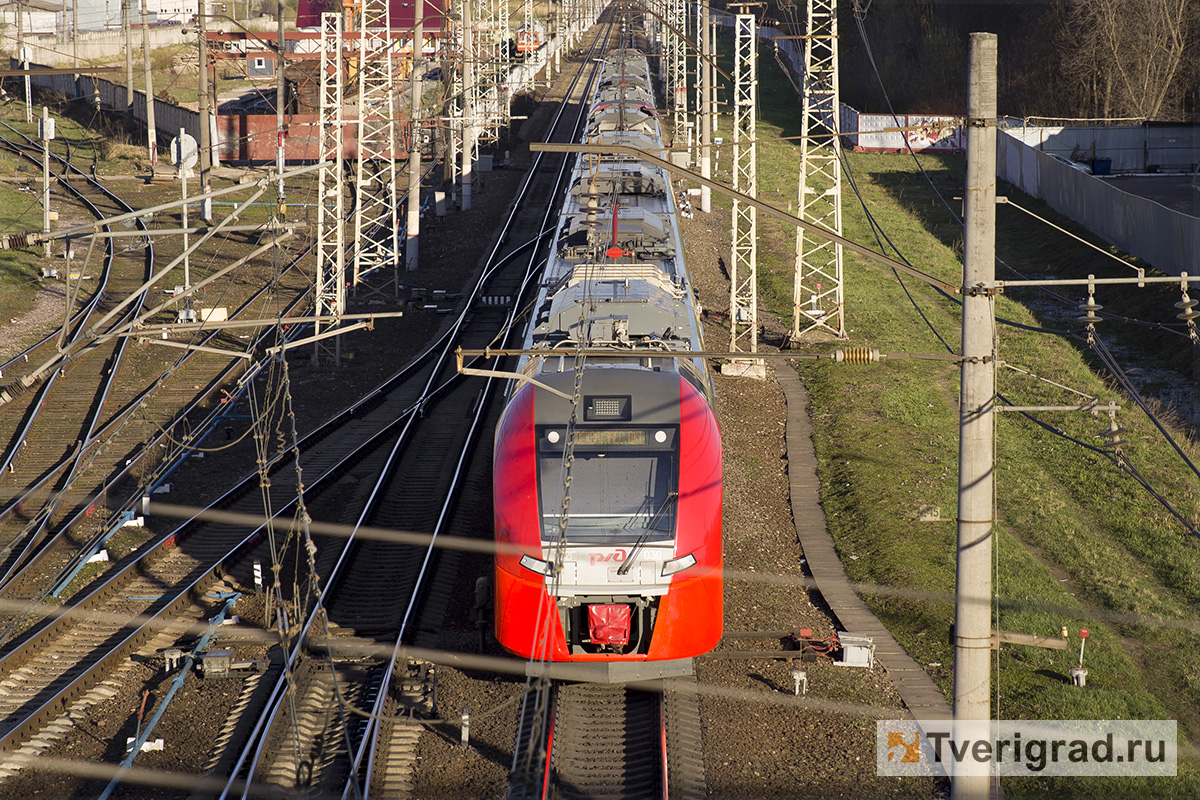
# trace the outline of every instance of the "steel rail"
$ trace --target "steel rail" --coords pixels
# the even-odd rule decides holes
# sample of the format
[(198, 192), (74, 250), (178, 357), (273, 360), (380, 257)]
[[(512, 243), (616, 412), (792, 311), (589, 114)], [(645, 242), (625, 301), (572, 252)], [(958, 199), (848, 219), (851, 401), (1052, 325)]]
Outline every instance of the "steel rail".
[[(108, 280), (112, 257), (112, 245), (109, 241), (106, 245), (109, 251), (103, 263), (103, 268), (95, 290), (92, 295), (90, 300), (79, 309), (75, 314), (65, 321), (64, 327), (68, 329), (75, 328), (81, 320), (85, 319), (99, 301)], [(59, 336), (57, 330), (34, 344), (26, 348), (20, 353), (0, 365), (0, 376), (8, 369), (18, 362), (23, 360), (28, 361), (28, 355), (38, 348)], [(7, 144), (11, 150), (15, 151), (29, 160), (35, 161), (32, 156), (22, 152), (18, 146), (6, 139), (0, 139), (0, 145)], [(6, 123), (0, 122), (2, 126), (24, 137), (32, 146), (32, 140)]]
[[(227, 411), (217, 404), (197, 426), (208, 431), (195, 438), (194, 443), (180, 447), (178, 451), (158, 465), (144, 489), (115, 505), (113, 518), (118, 524), (124, 512), (131, 511), (146, 497), (177, 467), (201, 445)], [(114, 475), (109, 478), (98, 492), (99, 496), (107, 496), (109, 489), (138, 467), (146, 456), (154, 451), (154, 447), (172, 439), (173, 428), (210, 393), (212, 388), (223, 384), (232, 373), (245, 365), (235, 360), (214, 376), (205, 389), (197, 394), (195, 400), (177, 413), (175, 422), (163, 426), (159, 435), (151, 440)], [(58, 593), (113, 532), (107, 526), (71, 558), (32, 600), (36, 602)], [(124, 422), (170, 376), (160, 375), (158, 386), (149, 387), (119, 416), (109, 421), (98, 435), (106, 435), (110, 429)], [(8, 585), (20, 582), (25, 573), (37, 573), (42, 567), (42, 560), (50, 551), (50, 542), (15, 575), (0, 585), (0, 592)], [(264, 366), (261, 362), (245, 371), (231, 394), (237, 397)], [(70, 530), (87, 513), (87, 507), (80, 507), (75, 514), (60, 524), (60, 531)], [(271, 287), (264, 286), (242, 304), (243, 309), (258, 301)], [(275, 335), (274, 329), (262, 332), (251, 348), (260, 346)], [(285, 314), (307, 300), (307, 296), (301, 294), (284, 310)], [(173, 365), (172, 375), (194, 355), (190, 352)], [(208, 339), (220, 335), (220, 330), (208, 333)], [(287, 269), (295, 268), (297, 261)]]
[[(71, 329), (71, 340), (79, 335), (83, 328), (81, 323), (89, 317), (99, 303), (108, 284), (115, 256), (115, 252), (111, 242), (107, 242), (105, 257), (97, 286), (90, 299), (79, 311), (64, 322), (64, 329)], [(27, 414), (27, 418), (12, 440), (13, 444), (0, 461), (0, 475), (8, 470), (20, 447), (24, 445), (28, 433), (48, 391), (44, 383), (30, 403), (31, 413)], [(60, 332), (56, 330), (0, 366), (0, 376), (7, 369), (18, 362), (23, 360), (27, 362), (30, 355), (60, 336)], [(34, 160), (16, 144), (5, 139), (0, 142), (28, 159)], [(77, 196), (98, 218), (103, 216), (97, 207), (77, 192)]]
[[(244, 365), (234, 361), (219, 373), (198, 393), (196, 402), (180, 410), (176, 415), (176, 421), (165, 427), (169, 428), (176, 423), (215, 388), (215, 384), (223, 383), (234, 370)], [(27, 487), (26, 494), (16, 498), (0, 511), (0, 523), (8, 518), (14, 511), (17, 505), (23, 502), (28, 494), (41, 488), (53, 476), (49, 474)], [(156, 390), (156, 386), (150, 386), (129, 402), (123, 414), (127, 414), (148, 400), (147, 395)], [(118, 415), (109, 420), (96, 433), (95, 439), (108, 435), (110, 429), (124, 421), (124, 416)], [(235, 318), (252, 303), (257, 302), (270, 287), (264, 286), (242, 304), (234, 314)], [(307, 299), (302, 295), (293, 300), (279, 319), (287, 324), (288, 314)], [(118, 474), (108, 481), (108, 485), (113, 484), (127, 473), (138, 461), (125, 465)], [(189, 361), (193, 354), (188, 354), (173, 364), (169, 371), (176, 372)], [(207, 343), (220, 334), (221, 329), (210, 328), (200, 343)], [(284, 268), (282, 274), (286, 274), (296, 267), (306, 254), (302, 253), (295, 261)], [(147, 449), (160, 442), (162, 434), (149, 443), (137, 458), (143, 457)], [(216, 408), (211, 414), (220, 414)], [(260, 337), (255, 346), (263, 342)], [(106, 494), (103, 488), (98, 494)], [(160, 375), (158, 382), (166, 376)], [(263, 335), (270, 336), (270, 330)], [(61, 464), (54, 469), (61, 469)]]
[[(454, 490), (465, 468), (466, 455), (473, 450), (498, 382), (490, 378), (485, 381), (484, 388), (469, 426), (466, 443), (458, 461), (447, 498), (443, 504), (420, 572), (414, 586), (412, 599), (407, 608), (381, 684), (385, 688), (389, 686), (402, 650), (405, 635), (419, 598), (422, 585), (436, 546), (435, 542), (445, 523), (457, 494)], [(363, 797), (370, 797), (370, 778), (373, 774), (380, 730), (378, 721), (383, 714), (387, 691), (380, 691), (360, 741), (360, 748), (352, 760), (352, 774), (358, 773), (365, 753), (367, 757)], [(488, 257), (488, 265), (494, 261), (531, 188), (542, 161), (542, 154), (538, 153), (516, 195), (513, 207)], [(554, 215), (557, 197), (563, 192), (563, 183), (570, 174), (570, 159), (563, 159), (555, 184), (539, 227), (543, 231), (551, 230), (549, 223)], [(568, 107), (570, 97), (583, 74), (581, 69), (573, 79), (550, 125), (552, 131), (557, 129)], [(503, 342), (507, 343), (513, 334), (522, 302), (515, 302), (509, 310), (503, 328)], [(539, 252), (535, 248), (525, 266), (521, 296), (525, 293), (534, 274)], [(586, 107), (582, 105), (573, 125), (573, 133), (578, 134), (586, 120)], [(593, 64), (587, 81), (589, 85), (594, 82), (599, 67), (589, 58), (587, 63)], [(611, 23), (604, 42), (597, 48), (598, 36), (593, 41), (592, 52), (603, 49), (611, 32)], [(349, 797), (351, 785), (349, 781), (343, 791), (343, 800)]]
[[(0, 738), (0, 753), (10, 753), (21, 742), (32, 736), (35, 730), (63, 712), (70, 703), (100, 681), (99, 671), (114, 667), (163, 626), (158, 620), (163, 614), (177, 611), (188, 597), (203, 593), (204, 582), (214, 580), (218, 570), (228, 570), (233, 560), (257, 541), (260, 533), (270, 521), (290, 512), (295, 503), (285, 503), (265, 522), (240, 537), (197, 578), (186, 586), (171, 587), (170, 603), (166, 596), (149, 604), (149, 617), (139, 620), (139, 626), (74, 679), (54, 691), (51, 696)], [(169, 552), (168, 544), (179, 544), (199, 522), (194, 516), (177, 525), (173, 530), (158, 537), (127, 565), (69, 607), (57, 609), (44, 626), (31, 634), (21, 645), (0, 658), (0, 669), (14, 669), (29, 661), (38, 647), (67, 630), (76, 617), (84, 616), (121, 592), (121, 588)], [(389, 416), (371, 436), (345, 452), (321, 473), (313, 477), (306, 476), (307, 491), (318, 491), (327, 483), (334, 483), (347, 466), (378, 445), (379, 438), (388, 437), (402, 418), (412, 416), (420, 404), (416, 402), (401, 416)], [(256, 489), (258, 485), (247, 486), (259, 477), (257, 470), (237, 486), (223, 494), (211, 507), (227, 505), (244, 491)], [(327, 424), (323, 439), (352, 418), (347, 415)], [(272, 461), (272, 466), (278, 467), (281, 460), (291, 454), (290, 448)]]
[[(321, 614), (336, 593), (350, 559), (354, 537), (353, 533), (343, 544), (336, 563), (328, 576), (321, 595), (305, 622), (287, 659), (288, 669), (279, 677), (267, 703), (269, 711), (260, 717), (231, 774), (231, 779), (247, 770), (245, 779), (252, 782), (263, 762), (269, 734), (284, 711), (284, 701), (288, 694), (288, 673), (295, 670), (307, 647)], [(424, 389), (422, 407), (433, 401), (459, 380), (454, 376), (435, 387), (440, 375), (448, 371), (451, 348), (460, 335), (462, 327), (492, 275), (525, 246), (500, 260), (497, 255), (512, 227), (532, 183), (532, 171), (518, 192), (514, 207), (503, 225), (487, 258), (482, 276), (470, 293), (462, 311), (454, 321)], [(377, 693), (373, 711), (377, 715), (387, 698), (386, 689), (395, 670), (396, 657), (430, 565), (432, 546), (429, 546), (412, 592), (412, 598), (406, 611), (393, 653), (376, 685), (383, 688)], [(417, 422), (416, 417), (409, 419), (372, 488), (354, 529), (363, 526), (375, 512), (381, 493), (388, 484), (399, 453), (411, 436)], [(479, 434), (485, 403), (476, 403), (476, 411), (437, 520), (433, 536), (443, 529), (455, 498), (455, 489), (465, 467), (465, 460)], [(355, 793), (355, 781), (367, 753), (374, 755), (378, 729), (373, 717), (368, 717), (367, 728), (359, 737), (358, 747), (351, 757), (351, 777), (343, 791)], [(510, 332), (516, 309), (510, 309), (503, 329)], [(527, 282), (535, 255), (524, 269)]]
[[(57, 475), (63, 486), (70, 484), (80, 464), (88, 442), (92, 437), (101, 412), (113, 386), (128, 344), (122, 341), (113, 348), (110, 365), (83, 422), (82, 435), (64, 467), (55, 467), (47, 475)], [(57, 500), (52, 496), (51, 502), (39, 510), (32, 524), (0, 550), (0, 562), (7, 565), (0, 577), (0, 586), (4, 585), (21, 563), (38, 544), (46, 525), (57, 506)], [(10, 468), (19, 447), (23, 446), (53, 386), (48, 385), (35, 397), (36, 401), (29, 411), (13, 447), (0, 469)], [(83, 177), (87, 183), (119, 206), (132, 208), (113, 193), (55, 155), (56, 159)], [(63, 185), (98, 218), (103, 218), (99, 208), (86, 197), (82, 190), (60, 177), (59, 183)], [(111, 276), (117, 254), (109, 243), (106, 247), (106, 287)], [(145, 271), (153, 273), (154, 253), (152, 240), (146, 244)], [(145, 303), (147, 293), (142, 291), (133, 307), (125, 316), (136, 315)], [(98, 289), (93, 302), (89, 304), (89, 312), (94, 311), (103, 295), (103, 289)], [(20, 146), (7, 139), (3, 142), (28, 158), (33, 159)], [(86, 326), (79, 326), (71, 338), (74, 342)], [(139, 219), (136, 223), (145, 231), (146, 225)]]

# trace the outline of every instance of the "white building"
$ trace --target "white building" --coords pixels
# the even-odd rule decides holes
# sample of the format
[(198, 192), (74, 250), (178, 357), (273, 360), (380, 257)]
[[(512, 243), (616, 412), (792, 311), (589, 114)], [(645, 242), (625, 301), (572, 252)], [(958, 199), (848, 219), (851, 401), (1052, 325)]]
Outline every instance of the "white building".
[[(80, 31), (97, 30), (122, 30), (122, 0), (79, 0), (78, 22)], [(198, 0), (147, 0), (147, 11), (152, 24), (182, 24), (188, 22), (196, 12), (198, 7)], [(141, 0), (129, 0), (134, 23), (140, 22), (141, 14)]]
[[(11, 42), (11, 50), (15, 53), (15, 40), (18, 21), (17, 16), (19, 9), (24, 36), (61, 36), (65, 30), (69, 30), (69, 6), (65, 6), (62, 2), (54, 3), (43, 0), (24, 0), (20, 3), (10, 2), (0, 4), (0, 23), (8, 28), (5, 38)], [(64, 8), (68, 9), (64, 21)]]

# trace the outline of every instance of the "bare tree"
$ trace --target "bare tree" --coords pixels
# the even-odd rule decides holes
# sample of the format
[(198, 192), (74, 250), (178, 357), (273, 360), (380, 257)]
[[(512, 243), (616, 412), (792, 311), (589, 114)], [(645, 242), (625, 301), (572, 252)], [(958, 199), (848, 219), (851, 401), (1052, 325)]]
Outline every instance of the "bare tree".
[(1192, 32), (1197, 26), (1198, 5), (1188, 0), (1071, 0), (1068, 27), (1069, 41), (1074, 44), (1063, 52), (1063, 70), (1073, 80), (1087, 87), (1094, 113), (1103, 116), (1154, 118), (1178, 112), (1186, 90), (1186, 59), (1191, 45)]

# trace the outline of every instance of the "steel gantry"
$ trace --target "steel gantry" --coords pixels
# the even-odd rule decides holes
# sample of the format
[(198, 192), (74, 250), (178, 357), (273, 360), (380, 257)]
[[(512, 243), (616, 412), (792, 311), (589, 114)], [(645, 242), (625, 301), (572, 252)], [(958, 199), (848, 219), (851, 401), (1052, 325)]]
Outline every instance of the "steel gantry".
[(389, 0), (362, 0), (350, 16), (350, 44), (357, 43), (357, 69), (358, 85), (357, 122), (358, 156), (355, 185), (353, 285), (356, 289), (365, 276), (384, 270), (390, 271), (392, 280), (396, 280), (400, 244), (396, 160), (398, 154), (396, 129), (398, 106), (394, 78), (395, 53), (398, 40), (392, 36)]
[[(345, 312), (345, 236), (344, 159), (343, 146), (344, 102), (343, 79), (344, 72), (343, 19), (341, 13), (322, 13), (321, 18), (320, 100), (319, 106), (321, 139), (318, 202), (315, 299), (317, 320), (314, 324), (314, 333), (319, 336), (322, 332), (322, 319), (332, 319), (329, 328), (336, 328), (341, 317)], [(324, 354), (324, 339), (315, 343), (314, 362), (319, 362)], [(336, 360), (340, 355), (339, 338), (334, 335), (331, 355)]]
[[(841, 198), (842, 175), (838, 131), (839, 92), (838, 73), (838, 38), (835, 0), (809, 0), (805, 41), (805, 82), (801, 134), (802, 160), (799, 178), (798, 205), (800, 217), (840, 235), (842, 231)], [(842, 246), (797, 228), (792, 328), (789, 340), (795, 344), (804, 333), (820, 330), (845, 339)]]
[[(756, 123), (757, 99), (757, 24), (753, 14), (738, 14), (735, 18), (735, 54), (733, 139), (734, 145), (733, 188), (751, 197), (757, 196)], [(729, 269), (731, 285), (730, 312), (730, 351), (757, 353), (757, 301), (756, 274), (757, 208), (734, 198), (732, 213), (732, 255)], [(744, 374), (755, 374), (763, 369), (761, 362), (751, 361), (749, 365), (735, 363), (732, 370)]]

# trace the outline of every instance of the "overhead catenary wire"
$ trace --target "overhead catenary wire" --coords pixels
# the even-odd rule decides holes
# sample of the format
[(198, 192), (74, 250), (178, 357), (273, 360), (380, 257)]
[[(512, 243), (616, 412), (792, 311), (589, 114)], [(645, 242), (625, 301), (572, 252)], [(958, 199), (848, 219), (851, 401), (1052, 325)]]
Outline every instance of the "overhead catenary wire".
[[(1122, 385), (1160, 432), (1175, 451), (1193, 472), (1199, 474), (1196, 467), (1161, 423), (1140, 398), (1132, 384), (1127, 380), (1107, 349), (1101, 345), (1097, 352), (1113, 372), (1121, 377)], [(1185, 527), (1192, 535), (1197, 535), (1197, 530), (1157, 491), (1153, 489), (1143, 476), (1131, 467), (1127, 469), (1122, 466), (1122, 460), (1113, 458), (1114, 463), (1132, 477), (1158, 502), (1168, 509)], [(873, 54), (863, 21), (863, 15), (855, 13), (858, 30), (879, 85), (892, 116), (899, 126), (899, 120), (892, 105), (882, 78), (875, 63)], [(908, 140), (905, 138), (906, 149), (912, 157), (930, 187), (954, 220), (961, 225), (962, 221), (946, 201), (924, 168)], [(998, 322), (1036, 332), (1078, 335), (1071, 331), (1058, 331), (1030, 326), (1002, 319), (997, 317)], [(1076, 443), (1085, 444), (1061, 431), (1057, 427), (1044, 424), (1030, 413), (1026, 412), (1020, 412), (1027, 418), (1048, 430)], [(863, 206), (871, 223), (873, 231), (876, 230), (876, 224), (865, 202), (858, 192), (851, 175), (851, 185)], [(996, 261), (1018, 275), (1022, 274), (999, 258)], [(895, 246), (889, 238), (888, 242), (901, 260), (907, 261)], [(945, 296), (957, 304), (961, 304), (961, 300), (941, 292)], [(915, 306), (917, 301), (905, 288), (906, 293)], [(1050, 294), (1065, 302), (1069, 302), (1066, 298), (1054, 293)], [(928, 324), (928, 320), (918, 307), (918, 311)], [(944, 340), (935, 330), (935, 334), (946, 345)], [(1121, 259), (1116, 259), (1125, 265), (1130, 266)], [(1111, 457), (1111, 453), (1102, 450), (1098, 452), (1104, 452)], [(877, 237), (881, 234), (882, 230), (878, 228)]]

